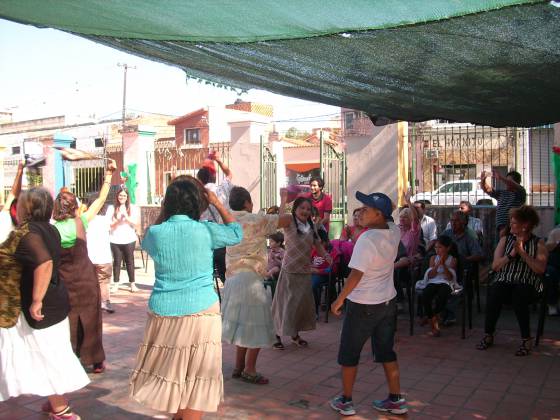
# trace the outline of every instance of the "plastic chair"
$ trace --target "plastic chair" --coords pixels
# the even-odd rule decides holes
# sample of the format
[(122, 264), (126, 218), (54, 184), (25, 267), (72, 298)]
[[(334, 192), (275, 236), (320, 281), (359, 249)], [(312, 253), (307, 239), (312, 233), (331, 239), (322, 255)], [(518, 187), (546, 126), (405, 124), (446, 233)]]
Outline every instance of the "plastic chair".
[(338, 297), (344, 285), (345, 274), (349, 267), (345, 267), (343, 256), (339, 255), (336, 261), (333, 262), (332, 269), (329, 274), (329, 278), (327, 283), (322, 286), (325, 290), (325, 301), (327, 305), (325, 317), (325, 323), (328, 323), (329, 314), (330, 310), (331, 296), (331, 289), (335, 288)]

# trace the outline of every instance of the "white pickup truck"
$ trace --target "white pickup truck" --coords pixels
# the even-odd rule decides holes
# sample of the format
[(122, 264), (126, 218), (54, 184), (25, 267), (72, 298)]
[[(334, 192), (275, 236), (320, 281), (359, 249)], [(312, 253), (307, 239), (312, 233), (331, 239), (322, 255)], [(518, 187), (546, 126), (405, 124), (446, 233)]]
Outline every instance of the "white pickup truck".
[(468, 180), (460, 180), (447, 182), (434, 191), (418, 193), (411, 198), (412, 201), (419, 201), (433, 205), (442, 205), (457, 206), (462, 201), (467, 201), (474, 205), (496, 205), (496, 200), (492, 198), (483, 191), (480, 186), (480, 180), (476, 179), (470, 179)]

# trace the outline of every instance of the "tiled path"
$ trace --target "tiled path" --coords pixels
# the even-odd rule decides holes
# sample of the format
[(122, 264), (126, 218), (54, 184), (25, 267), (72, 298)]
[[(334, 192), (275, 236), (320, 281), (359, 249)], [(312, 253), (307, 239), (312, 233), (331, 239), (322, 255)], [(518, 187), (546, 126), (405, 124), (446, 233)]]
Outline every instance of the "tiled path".
[[(475, 328), (468, 332), (467, 340), (461, 340), (459, 326), (445, 329), (441, 338), (431, 338), (425, 329), (416, 326), (416, 335), (409, 337), (407, 318), (401, 317), (396, 347), (401, 369), (401, 384), (410, 406), (409, 418), (498, 419), (543, 419), (560, 418), (560, 318), (548, 319), (542, 344), (530, 357), (518, 358), (513, 355), (518, 343), (518, 334), (511, 310), (505, 310), (494, 348), (485, 352), (475, 351), (474, 346), (481, 337), (482, 314), (475, 317)], [(218, 413), (205, 418), (246, 419), (334, 419), (340, 417), (329, 408), (327, 400), (340, 391), (339, 369), (336, 363), (340, 320), (332, 319), (329, 323), (320, 322), (316, 331), (302, 335), (311, 343), (308, 349), (298, 349), (289, 344), (285, 351), (263, 350), (259, 362), (259, 370), (270, 378), (271, 384), (264, 386), (251, 385), (229, 378), (233, 365), (234, 348), (224, 345), (225, 400)], [(142, 291), (133, 295), (123, 289), (113, 298), (117, 311), (114, 315), (106, 315), (104, 343), (108, 359), (108, 370), (102, 375), (91, 375), (92, 381), (88, 387), (69, 396), (73, 406), (83, 419), (165, 419), (169, 416), (147, 410), (127, 397), (128, 378), (143, 331), (151, 275), (142, 275), (138, 269)], [(380, 418), (370, 405), (372, 398), (383, 398), (387, 394), (382, 367), (373, 364), (368, 344), (364, 350), (354, 397), (358, 412), (354, 419)], [(0, 419), (47, 419), (39, 410), (44, 398), (27, 396), (0, 403)], [(537, 319), (533, 313), (533, 325)]]

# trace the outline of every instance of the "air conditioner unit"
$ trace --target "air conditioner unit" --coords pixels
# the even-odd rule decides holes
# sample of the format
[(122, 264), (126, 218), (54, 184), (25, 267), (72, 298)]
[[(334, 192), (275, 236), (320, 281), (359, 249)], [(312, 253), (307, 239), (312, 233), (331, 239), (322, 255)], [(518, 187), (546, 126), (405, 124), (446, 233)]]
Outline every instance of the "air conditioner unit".
[(437, 159), (439, 156), (439, 150), (437, 149), (425, 149), (424, 152), (424, 157), (427, 159)]

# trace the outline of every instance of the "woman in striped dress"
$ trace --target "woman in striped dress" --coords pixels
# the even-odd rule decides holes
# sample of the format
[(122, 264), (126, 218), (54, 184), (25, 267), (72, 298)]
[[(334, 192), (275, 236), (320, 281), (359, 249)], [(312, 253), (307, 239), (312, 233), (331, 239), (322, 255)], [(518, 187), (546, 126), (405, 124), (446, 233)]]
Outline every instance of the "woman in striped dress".
[(532, 206), (524, 205), (510, 211), (510, 233), (500, 239), (494, 254), (492, 268), (495, 272), (495, 283), (489, 288), (485, 324), (485, 336), (477, 346), (478, 350), (485, 350), (493, 345), (495, 329), (503, 303), (511, 301), (520, 329), (522, 342), (515, 354), (519, 356), (525, 356), (529, 354), (531, 349), (530, 320), (530, 305), (536, 293), (541, 292), (543, 287), (541, 277), (545, 272), (548, 254), (543, 240), (533, 234), (532, 230), (540, 223), (538, 215)]

